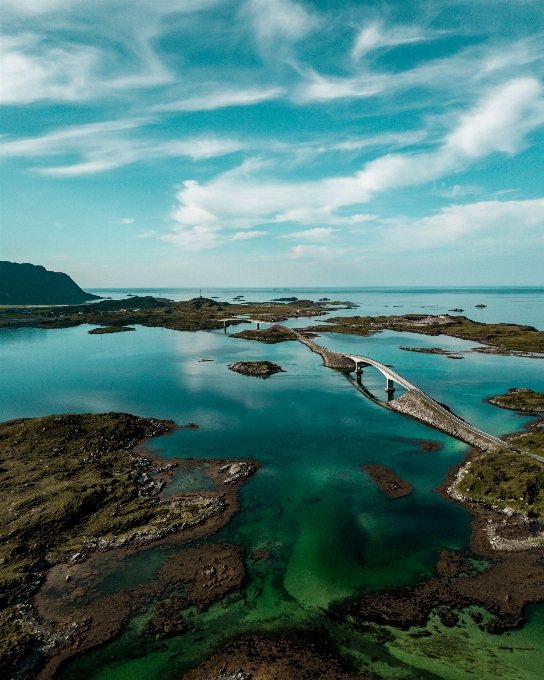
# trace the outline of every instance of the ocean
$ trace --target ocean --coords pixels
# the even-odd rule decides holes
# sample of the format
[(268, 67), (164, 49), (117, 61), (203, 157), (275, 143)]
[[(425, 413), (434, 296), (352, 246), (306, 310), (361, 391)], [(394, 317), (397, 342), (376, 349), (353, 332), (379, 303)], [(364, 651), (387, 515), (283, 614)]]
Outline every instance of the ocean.
[[(524, 628), (497, 636), (482, 632), (467, 614), (456, 628), (446, 628), (434, 614), (420, 635), (386, 626), (348, 626), (330, 614), (340, 604), (363, 594), (414, 584), (432, 575), (440, 550), (466, 549), (470, 535), (470, 514), (434, 492), (449, 467), (461, 461), (467, 446), (390, 411), (364, 397), (343, 375), (322, 366), (320, 357), (295, 341), (271, 346), (229, 337), (232, 331), (186, 332), (140, 327), (133, 333), (89, 336), (87, 326), (65, 329), (4, 329), (0, 331), (0, 416), (2, 420), (59, 413), (120, 411), (199, 424), (198, 431), (181, 430), (147, 445), (165, 457), (221, 458), (244, 457), (258, 460), (262, 468), (239, 492), (241, 511), (208, 542), (230, 542), (243, 547), (246, 575), (241, 591), (198, 612), (187, 609), (182, 616), (192, 623), (186, 634), (150, 643), (142, 633), (148, 612), (132, 618), (117, 639), (68, 663), (61, 672), (61, 680), (175, 679), (226, 643), (248, 634), (327, 630), (338, 650), (363, 672), (385, 679), (504, 680), (538, 680), (544, 665), (544, 606), (529, 607)], [(317, 342), (337, 351), (368, 355), (388, 365), (473, 424), (497, 436), (520, 429), (530, 418), (487, 404), (484, 399), (516, 386), (544, 391), (543, 360), (467, 353), (462, 361), (399, 350), (401, 345), (446, 347), (454, 351), (468, 350), (476, 344), (447, 337), (431, 337), (386, 331), (367, 338), (329, 334), (324, 330)], [(361, 306), (338, 314), (376, 315), (415, 312), (443, 313), (456, 307), (475, 320), (527, 324), (544, 330), (544, 289), (382, 289), (202, 289), (202, 295), (228, 301), (241, 294), (248, 302), (281, 298), (349, 300)], [(124, 560), (116, 569), (114, 555), (105, 573), (95, 577), (99, 595), (153, 578), (165, 554), (153, 548)], [(359, 466), (366, 463), (386, 464), (415, 487), (411, 496), (388, 500)], [(236, 361), (266, 359), (280, 364), (286, 371), (263, 381), (228, 371), (227, 365)], [(201, 294), (199, 289), (120, 289), (91, 291), (120, 299), (128, 293), (158, 295), (181, 301)], [(382, 374), (365, 370), (365, 384), (377, 397), (383, 396)], [(172, 492), (194, 489), (195, 480), (179, 472), (172, 483)], [(417, 442), (430, 439), (443, 445), (439, 451), (423, 452)], [(248, 559), (255, 550), (267, 550), (272, 557), (267, 561)], [(297, 319), (292, 325), (315, 325), (317, 319)]]

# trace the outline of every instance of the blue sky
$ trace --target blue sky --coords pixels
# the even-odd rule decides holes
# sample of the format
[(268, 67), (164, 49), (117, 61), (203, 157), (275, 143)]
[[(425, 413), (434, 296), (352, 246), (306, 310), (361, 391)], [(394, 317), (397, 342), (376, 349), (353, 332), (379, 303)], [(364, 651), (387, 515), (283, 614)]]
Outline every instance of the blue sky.
[(1, 259), (39, 264), (71, 274), (82, 286), (321, 286), (396, 285), (543, 285), (544, 205), (544, 4), (542, 0), (361, 1), (227, 0), (4, 0), (2, 54), (2, 202)]

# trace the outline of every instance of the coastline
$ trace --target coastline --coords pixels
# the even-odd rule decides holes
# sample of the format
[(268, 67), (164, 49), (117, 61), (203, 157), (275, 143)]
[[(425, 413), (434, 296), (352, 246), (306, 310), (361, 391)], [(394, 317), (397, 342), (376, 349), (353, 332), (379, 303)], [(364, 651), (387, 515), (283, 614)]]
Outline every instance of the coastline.
[[(178, 549), (187, 544), (210, 537), (226, 524), (239, 509), (237, 494), (238, 488), (250, 479), (260, 465), (255, 461), (232, 459), (165, 459), (157, 452), (146, 449), (146, 444), (154, 435), (137, 438), (126, 451), (137, 464), (146, 468), (136, 481), (142, 495), (166, 507), (185, 503), (202, 502), (209, 505), (209, 512), (202, 512), (196, 521), (149, 532), (135, 532), (121, 539), (92, 540), (76, 551), (72, 550), (58, 555), (54, 562), (41, 571), (38, 587), (19, 598), (18, 608), (23, 621), (33, 632), (35, 640), (30, 649), (13, 670), (13, 679), (18, 680), (31, 676), (39, 680), (53, 679), (62, 664), (74, 656), (100, 646), (112, 639), (121, 631), (128, 618), (149, 608), (158, 601), (163, 603), (149, 620), (147, 630), (157, 639), (179, 634), (184, 627), (178, 613), (180, 607), (195, 604), (200, 608), (240, 587), (245, 571), (241, 557), (241, 549), (230, 544), (199, 545)], [(169, 550), (154, 582), (118, 590), (111, 594), (97, 599), (93, 578), (106, 564), (106, 571), (116, 570), (137, 553), (150, 550)], [(212, 488), (166, 494), (178, 471), (190, 472), (201, 465)], [(157, 421), (164, 429), (157, 434), (170, 434), (180, 427), (172, 421)]]
[[(529, 524), (519, 516), (510, 515), (486, 505), (463, 499), (453, 494), (451, 488), (463, 467), (485, 454), (475, 448), (469, 448), (461, 461), (448, 469), (445, 479), (435, 490), (441, 497), (462, 507), (472, 515), (471, 534), (467, 549), (462, 551), (442, 551), (437, 560), (435, 576), (410, 587), (383, 593), (375, 593), (347, 605), (347, 612), (360, 619), (399, 627), (403, 629), (425, 624), (432, 611), (437, 611), (443, 624), (450, 627), (456, 625), (461, 610), (472, 610), (471, 615), (489, 633), (497, 634), (523, 626), (525, 606), (544, 601), (544, 568), (541, 549), (526, 544), (520, 545), (528, 533)], [(475, 613), (478, 607), (484, 608), (494, 617), (484, 625), (480, 614)], [(544, 418), (525, 424), (524, 431), (541, 428)], [(520, 431), (503, 436), (505, 439), (520, 435)], [(488, 563), (482, 570), (477, 564)]]

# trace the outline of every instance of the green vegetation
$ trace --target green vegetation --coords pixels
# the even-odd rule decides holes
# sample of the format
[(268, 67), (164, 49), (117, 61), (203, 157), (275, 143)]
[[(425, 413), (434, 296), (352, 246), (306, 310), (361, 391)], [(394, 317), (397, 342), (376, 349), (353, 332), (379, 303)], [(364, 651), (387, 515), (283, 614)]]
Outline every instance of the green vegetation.
[(500, 407), (515, 410), (529, 411), (544, 412), (544, 392), (535, 392), (527, 388), (512, 388), (505, 394), (492, 397), (486, 401)]
[(164, 422), (125, 414), (101, 414), (67, 415), (13, 420), (0, 424), (0, 512), (3, 519), (0, 535), (0, 608), (3, 612), (0, 622), (1, 669), (15, 664), (32, 641), (32, 633), (20, 617), (17, 605), (27, 590), (37, 582), (37, 574), (42, 573), (66, 551), (77, 551), (98, 540), (125, 539), (139, 532), (164, 532), (197, 522), (209, 515), (212, 498), (197, 498), (168, 504), (142, 495), (143, 475), (151, 468), (148, 460), (130, 454), (129, 449), (140, 439), (165, 433), (169, 428)]
[(297, 340), (296, 334), (276, 326), (271, 326), (270, 328), (259, 330), (245, 330), (232, 335), (233, 337), (251, 340), (255, 340), (269, 344), (273, 344), (286, 341)]
[(336, 317), (324, 320), (332, 327), (314, 326), (304, 330), (343, 333), (367, 336), (385, 329), (403, 332), (410, 332), (435, 336), (442, 334), (476, 342), (504, 351), (544, 352), (544, 331), (539, 331), (533, 327), (510, 324), (489, 324), (473, 321), (463, 316), (452, 317), (447, 315), (432, 316), (417, 314), (409, 314), (401, 316)]
[[(455, 490), (467, 499), (488, 504), (501, 508), (511, 508), (517, 513), (544, 519), (544, 464), (534, 459), (511, 451), (502, 450), (488, 453), (470, 463), (465, 473), (455, 486)], [(544, 432), (532, 432), (509, 440), (514, 445), (539, 455), (544, 455)]]
[[(284, 304), (277, 302), (249, 303), (236, 303), (220, 302), (206, 298), (195, 298), (191, 300), (179, 302), (148, 296), (143, 297), (134, 296), (123, 300), (103, 300), (94, 304), (76, 305), (60, 307), (26, 308), (0, 308), (0, 327), (30, 325), (40, 328), (63, 328), (77, 326), (84, 324), (94, 324), (107, 327), (125, 327), (129, 325), (140, 324), (145, 326), (170, 328), (176, 330), (206, 330), (223, 328), (223, 320), (238, 315), (249, 315), (253, 318), (265, 321), (280, 321), (290, 317), (311, 317), (325, 314), (331, 302), (314, 302), (310, 300), (301, 300)], [(237, 321), (226, 324), (236, 325)]]
[(109, 326), (105, 327), (100, 327), (90, 330), (88, 334), (105, 334), (121, 332), (132, 331), (137, 330), (133, 327), (119, 326)]

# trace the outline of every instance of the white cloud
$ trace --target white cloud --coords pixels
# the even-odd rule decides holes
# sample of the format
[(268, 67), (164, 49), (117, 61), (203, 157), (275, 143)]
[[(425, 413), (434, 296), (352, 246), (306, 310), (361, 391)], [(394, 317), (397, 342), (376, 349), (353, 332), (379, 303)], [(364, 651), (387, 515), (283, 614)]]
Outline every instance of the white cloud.
[(446, 147), (451, 147), (473, 158), (484, 156), (494, 151), (501, 151), (512, 155), (524, 147), (526, 135), (544, 122), (544, 104), (542, 85), (533, 78), (519, 78), (510, 81), (495, 90), (478, 105), (475, 110), (461, 117), (460, 124), (446, 137)]
[(252, 231), (241, 231), (237, 232), (232, 236), (232, 240), (246, 240), (261, 237), (266, 235), (270, 232), (264, 231), (260, 231), (254, 230)]
[(123, 224), (125, 225), (132, 224), (134, 223), (134, 219), (132, 218), (122, 218), (119, 222), (119, 224)]
[[(359, 213), (342, 217), (337, 211), (368, 201), (378, 193), (394, 188), (424, 184), (467, 168), (474, 159), (496, 152), (513, 152), (523, 147), (525, 135), (544, 122), (540, 115), (543, 104), (541, 88), (537, 81), (530, 79), (510, 81), (486, 94), (472, 111), (463, 115), (437, 149), (415, 153), (391, 153), (366, 163), (360, 171), (350, 176), (331, 177), (315, 181), (295, 182), (281, 182), (267, 178), (268, 165), (248, 160), (240, 167), (220, 175), (206, 184), (188, 183), (178, 194), (179, 205), (178, 213), (186, 224), (221, 224), (240, 229), (250, 229), (265, 223), (296, 221), (300, 223), (324, 225), (347, 224), (369, 220), (374, 216)], [(483, 135), (479, 142), (477, 132), (482, 130), (481, 115), (482, 110), (488, 114), (494, 135)]]
[(302, 5), (288, 0), (247, 0), (246, 11), (250, 17), (259, 45), (268, 47), (273, 46), (279, 48), (278, 42), (293, 42), (302, 38), (315, 24), (315, 19), (305, 11)]
[(358, 60), (363, 56), (374, 50), (385, 47), (393, 47), (404, 44), (419, 42), (427, 39), (422, 33), (419, 27), (413, 26), (395, 26), (388, 29), (384, 29), (383, 22), (374, 22), (364, 27), (357, 35), (351, 54), (353, 59)]
[[(497, 46), (485, 44), (467, 48), (447, 57), (426, 60), (411, 68), (403, 70), (372, 70), (370, 65), (357, 66), (353, 74), (345, 77), (324, 76), (312, 68), (299, 65), (297, 69), (303, 80), (292, 89), (292, 99), (297, 103), (322, 102), (345, 98), (368, 98), (383, 94), (390, 97), (401, 92), (423, 88), (435, 100), (445, 92), (453, 92), (462, 101), (476, 97), (481, 93), (483, 87), (495, 85), (506, 78), (512, 78), (519, 70), (544, 59), (544, 45), (540, 36), (536, 35)], [(414, 100), (414, 108), (421, 107), (422, 98)]]
[(485, 247), (489, 254), (500, 251), (516, 250), (527, 247), (540, 248), (544, 243), (544, 198), (539, 199), (515, 201), (484, 201), (463, 205), (451, 205), (442, 209), (438, 214), (414, 220), (403, 218), (388, 221), (382, 245), (394, 251), (423, 250), (453, 246), (469, 250), (479, 246)]
[(309, 230), (301, 231), (290, 233), (285, 236), (289, 238), (303, 239), (313, 241), (321, 241), (327, 239), (335, 230), (330, 227), (320, 227)]
[(348, 248), (333, 248), (326, 246), (304, 245), (300, 244), (291, 248), (290, 253), (290, 257), (294, 259), (300, 259), (304, 258), (313, 259), (336, 259), (343, 256), (348, 252)]
[(220, 90), (199, 96), (184, 99), (169, 103), (155, 105), (150, 109), (154, 111), (201, 111), (216, 110), (222, 108), (238, 106), (249, 106), (254, 105), (281, 97), (286, 91), (282, 88), (275, 87), (265, 88), (239, 89)]
[(206, 226), (195, 226), (191, 228), (176, 227), (172, 234), (163, 235), (162, 240), (173, 244), (184, 250), (198, 251), (218, 246), (220, 240), (219, 229)]

